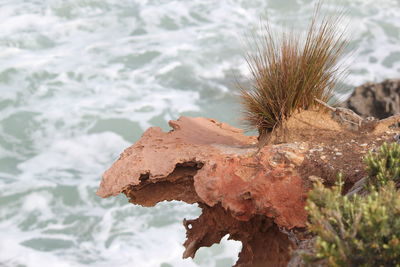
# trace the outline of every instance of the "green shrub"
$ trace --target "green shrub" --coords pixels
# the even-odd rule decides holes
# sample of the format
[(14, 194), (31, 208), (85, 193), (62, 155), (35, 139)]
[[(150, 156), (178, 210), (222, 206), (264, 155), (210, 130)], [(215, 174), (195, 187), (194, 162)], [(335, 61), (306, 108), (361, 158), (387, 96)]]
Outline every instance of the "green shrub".
[(388, 144), (384, 143), (381, 147), (378, 153), (372, 153), (371, 150), (365, 160), (367, 166), (368, 178), (368, 185), (370, 186), (379, 187), (388, 183), (388, 181), (393, 181), (396, 183), (400, 183), (400, 145), (396, 143)]
[(371, 152), (364, 159), (368, 175), (367, 180), (368, 195), (364, 196), (357, 195), (347, 196), (342, 195), (343, 184), (341, 178), (333, 188), (325, 188), (321, 182), (317, 182), (310, 192), (306, 208), (309, 213), (309, 230), (316, 235), (314, 252), (303, 257), (309, 265), (321, 264), (331, 266), (400, 266), (400, 192), (396, 191), (396, 187), (400, 182), (400, 145), (395, 143), (389, 145), (384, 143), (376, 154)]
[(304, 255), (305, 261), (312, 266), (318, 263), (330, 266), (400, 266), (400, 193), (396, 191), (394, 183), (390, 181), (380, 188), (363, 197), (356, 194), (351, 197), (341, 195), (343, 183), (339, 181), (332, 189), (325, 188), (320, 182), (316, 183), (314, 189), (310, 191), (306, 209), (309, 213), (309, 230), (316, 234), (315, 249), (313, 255)]

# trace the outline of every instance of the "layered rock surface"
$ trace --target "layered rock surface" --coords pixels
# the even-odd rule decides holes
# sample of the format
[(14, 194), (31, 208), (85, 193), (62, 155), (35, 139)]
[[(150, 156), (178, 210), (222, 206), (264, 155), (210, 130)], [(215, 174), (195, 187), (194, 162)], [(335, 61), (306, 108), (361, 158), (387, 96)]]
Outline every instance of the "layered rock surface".
[(103, 198), (124, 193), (134, 205), (153, 206), (163, 200), (178, 200), (190, 203), (199, 203), (203, 213), (198, 219), (184, 222), (187, 232), (184, 257), (193, 257), (198, 248), (218, 243), (223, 236), (229, 234), (231, 239), (242, 241), (243, 247), (236, 266), (286, 266), (290, 259), (290, 251), (295, 249), (306, 224), (307, 215), (304, 209), (306, 194), (311, 186), (311, 180), (320, 177), (328, 184), (333, 182), (338, 172), (343, 173), (349, 188), (364, 175), (362, 157), (371, 149), (375, 149), (385, 141), (391, 141), (399, 131), (400, 116), (392, 117), (378, 122), (366, 132), (351, 131), (332, 118), (329, 113), (318, 111), (304, 111), (287, 120), (285, 131), (279, 131), (271, 140), (276, 144), (265, 146), (257, 154), (256, 137), (245, 136), (241, 130), (212, 119), (182, 117), (176, 121), (170, 121), (171, 132), (164, 132), (158, 127), (149, 128), (137, 143), (125, 150), (111, 168), (105, 172), (97, 194)]

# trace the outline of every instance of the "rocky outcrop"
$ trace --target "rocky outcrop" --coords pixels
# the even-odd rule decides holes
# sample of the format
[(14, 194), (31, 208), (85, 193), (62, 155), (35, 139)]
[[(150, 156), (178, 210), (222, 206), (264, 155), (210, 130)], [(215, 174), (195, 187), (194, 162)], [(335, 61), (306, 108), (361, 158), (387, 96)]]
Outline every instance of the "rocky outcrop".
[(400, 114), (400, 79), (389, 79), (379, 83), (371, 83), (373, 82), (366, 83), (356, 88), (351, 96), (343, 105), (348, 108), (353, 110), (360, 115), (364, 117), (370, 116), (381, 119), (397, 114)]
[(158, 127), (149, 128), (137, 143), (125, 150), (111, 168), (105, 172), (97, 194), (103, 198), (123, 193), (129, 198), (131, 203), (150, 207), (161, 201), (168, 200), (178, 200), (190, 203), (199, 203), (203, 214), (197, 219), (184, 222), (187, 234), (185, 257), (193, 257), (198, 248), (218, 243), (227, 233), (231, 239), (242, 241), (243, 246), (236, 266), (286, 266), (291, 258), (290, 252), (296, 248), (306, 225), (307, 214), (304, 209), (306, 194), (310, 187), (313, 179), (324, 179), (327, 184), (332, 183), (339, 171), (343, 173), (349, 188), (364, 175), (363, 170), (362, 157), (370, 149), (374, 149), (385, 141), (390, 141), (399, 130), (400, 115), (376, 123), (369, 131), (362, 134), (347, 130), (328, 113), (319, 111), (303, 111), (286, 122), (284, 131), (277, 131), (271, 140), (276, 144), (263, 147), (257, 154), (256, 137), (245, 136), (241, 130), (211, 119), (182, 117), (178, 120), (169, 123), (172, 128), (171, 132), (164, 132)]
[(287, 235), (281, 232), (278, 226), (274, 223), (272, 219), (262, 215), (254, 215), (250, 220), (238, 220), (227, 210), (218, 204), (212, 207), (200, 203), (202, 210), (200, 217), (194, 220), (184, 220), (184, 225), (187, 232), (187, 239), (184, 245), (186, 250), (183, 256), (185, 258), (194, 256), (198, 248), (203, 247), (208, 247), (216, 243), (219, 243), (223, 236), (229, 234), (229, 239), (238, 240), (242, 241), (242, 249), (236, 266), (253, 266), (257, 267), (274, 266), (286, 266), (291, 257), (290, 251), (295, 248), (295, 243), (290, 240)]
[(148, 206), (152, 206), (162, 200), (180, 200), (189, 203), (203, 203), (211, 207), (219, 204), (231, 213), (237, 220), (247, 221), (255, 214), (261, 214), (273, 219), (278, 225), (289, 228), (305, 226), (306, 212), (301, 212), (304, 202), (306, 190), (296, 169), (303, 161), (305, 157), (300, 153), (306, 149), (296, 144), (267, 147), (254, 157), (256, 138), (243, 135), (242, 131), (211, 119), (182, 117), (177, 121), (169, 122), (174, 131), (165, 133), (156, 127), (148, 129), (139, 141), (133, 146), (124, 151), (119, 160), (104, 174), (98, 195), (106, 197), (124, 192), (130, 199), (132, 203)]

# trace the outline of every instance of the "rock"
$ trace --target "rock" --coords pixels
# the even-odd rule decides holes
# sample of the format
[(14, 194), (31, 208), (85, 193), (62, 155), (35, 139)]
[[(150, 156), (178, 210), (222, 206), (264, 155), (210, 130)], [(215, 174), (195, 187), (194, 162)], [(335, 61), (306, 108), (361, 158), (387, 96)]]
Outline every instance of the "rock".
[(396, 114), (400, 114), (400, 79), (390, 79), (384, 81), (380, 83), (373, 83), (369, 82), (356, 88), (351, 96), (344, 104), (347, 108), (351, 109), (360, 115), (364, 117), (368, 117), (370, 116), (381, 119), (389, 117)]
[(261, 215), (253, 216), (250, 220), (246, 221), (237, 220), (225, 209), (218, 204), (213, 207), (201, 204), (202, 212), (201, 216), (197, 219), (188, 221), (184, 219), (184, 225), (187, 231), (187, 239), (184, 245), (186, 249), (184, 254), (184, 258), (193, 257), (198, 248), (203, 247), (208, 247), (215, 243), (219, 243), (223, 236), (229, 233), (229, 239), (240, 240), (243, 248), (239, 255), (239, 259), (235, 266), (253, 266), (257, 267), (272, 266), (282, 267), (287, 265), (287, 263), (290, 259), (290, 250), (295, 247), (293, 242), (289, 239), (287, 235), (281, 232), (277, 226), (272, 220)]
[[(371, 149), (390, 139), (400, 130), (396, 125), (400, 122), (400, 116), (388, 118), (377, 123), (376, 127), (362, 134), (346, 130), (326, 113), (314, 111), (303, 111), (290, 118), (286, 123), (286, 132), (279, 131), (270, 139), (277, 144), (264, 146), (257, 154), (256, 137), (245, 136), (241, 130), (212, 119), (182, 117), (178, 120), (169, 123), (172, 128), (171, 132), (163, 132), (157, 127), (149, 128), (137, 143), (125, 150), (111, 168), (105, 172), (97, 194), (102, 197), (114, 196), (122, 192), (129, 198), (131, 203), (151, 207), (164, 200), (178, 200), (190, 203), (198, 203), (203, 213), (198, 219), (183, 222), (187, 231), (184, 257), (193, 257), (199, 248), (217, 243), (228, 233), (231, 239), (242, 241), (243, 246), (236, 266), (286, 266), (290, 259), (290, 251), (295, 250), (306, 225), (307, 214), (304, 209), (307, 192), (313, 183), (309, 177), (320, 177), (328, 184), (333, 182), (338, 172), (343, 173), (349, 188), (364, 175), (363, 171), (354, 172), (363, 168), (362, 155), (359, 144), (368, 144), (362, 149)], [(344, 155), (334, 161), (336, 150)], [(327, 159), (321, 161), (322, 152)]]
[(246, 221), (256, 214), (264, 215), (272, 219), (280, 226), (288, 228), (305, 226), (306, 212), (298, 212), (304, 206), (305, 192), (301, 179), (296, 169), (304, 159), (301, 148), (296, 145), (278, 145), (264, 148), (257, 156), (253, 156), (256, 150), (254, 145), (256, 138), (243, 135), (242, 131), (225, 124), (210, 119), (181, 117), (178, 121), (171, 121), (170, 126), (174, 129), (167, 133), (162, 132), (160, 128), (151, 128), (144, 133), (140, 141), (133, 146), (124, 151), (119, 160), (105, 173), (97, 194), (103, 198), (123, 192), (129, 197), (132, 203), (148, 206), (152, 206), (162, 200), (180, 200), (190, 203), (202, 203), (212, 206), (220, 204), (232, 214), (238, 220)]

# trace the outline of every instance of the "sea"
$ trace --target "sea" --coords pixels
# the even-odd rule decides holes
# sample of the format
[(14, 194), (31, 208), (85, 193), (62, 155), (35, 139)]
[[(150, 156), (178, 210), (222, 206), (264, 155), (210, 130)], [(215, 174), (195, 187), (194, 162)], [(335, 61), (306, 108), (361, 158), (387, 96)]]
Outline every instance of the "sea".
[[(290, 28), (293, 32), (304, 33), (312, 17), (316, 1), (306, 0), (60, 0), (0, 0), (0, 266), (56, 267), (60, 266), (205, 267), (232, 266), (236, 261), (242, 244), (224, 237), (220, 244), (198, 250), (194, 259), (182, 259), (185, 231), (181, 220), (196, 218), (201, 212), (198, 206), (177, 202), (164, 202), (150, 208), (131, 205), (123, 194), (103, 200), (95, 194), (104, 171), (109, 168), (123, 150), (137, 141), (147, 128), (157, 126), (169, 131), (168, 121), (183, 115), (211, 117), (241, 128), (241, 109), (237, 95), (238, 84), (249, 84), (249, 71), (244, 57), (252, 51), (251, 41), (262, 33), (261, 29), (267, 22), (278, 31)], [(400, 78), (400, 0), (325, 0), (320, 11), (336, 15), (338, 10), (345, 10), (343, 21), (338, 27), (346, 32), (348, 47), (343, 61), (349, 70), (336, 96), (347, 97), (354, 87), (368, 81), (379, 82), (386, 78)]]

